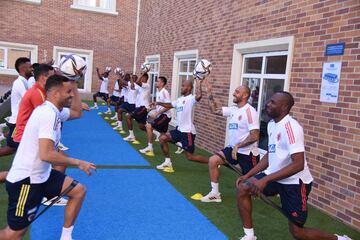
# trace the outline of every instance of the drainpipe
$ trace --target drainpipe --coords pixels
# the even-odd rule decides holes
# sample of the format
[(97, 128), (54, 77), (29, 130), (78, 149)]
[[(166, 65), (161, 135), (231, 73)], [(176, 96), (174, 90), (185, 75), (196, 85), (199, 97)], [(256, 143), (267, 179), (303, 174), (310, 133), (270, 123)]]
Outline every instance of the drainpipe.
[(138, 0), (137, 7), (137, 12), (136, 29), (135, 41), (134, 54), (134, 59), (133, 70), (133, 74), (137, 73), (136, 72), (137, 58), (138, 36), (139, 26), (140, 15), (140, 12), (141, 0)]

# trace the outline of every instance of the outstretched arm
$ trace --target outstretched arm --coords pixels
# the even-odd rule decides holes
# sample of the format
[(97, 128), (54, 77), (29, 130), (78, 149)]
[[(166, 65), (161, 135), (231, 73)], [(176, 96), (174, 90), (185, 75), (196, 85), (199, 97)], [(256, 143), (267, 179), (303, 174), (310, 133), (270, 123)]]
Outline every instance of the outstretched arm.
[(163, 107), (167, 109), (169, 109), (173, 108), (172, 104), (170, 103), (169, 103), (155, 102), (157, 103), (155, 104)]
[(195, 99), (198, 103), (201, 99), (202, 97), (202, 81), (200, 80), (195, 81), (197, 82), (196, 92)]
[(101, 74), (99, 72), (99, 68), (96, 68), (96, 70), (98, 77), (102, 82), (103, 80)]
[(206, 88), (208, 95), (208, 104), (211, 112), (216, 115), (222, 116), (222, 109), (218, 107), (214, 99), (212, 92), (212, 88), (210, 84), (208, 82), (206, 78), (205, 80)]

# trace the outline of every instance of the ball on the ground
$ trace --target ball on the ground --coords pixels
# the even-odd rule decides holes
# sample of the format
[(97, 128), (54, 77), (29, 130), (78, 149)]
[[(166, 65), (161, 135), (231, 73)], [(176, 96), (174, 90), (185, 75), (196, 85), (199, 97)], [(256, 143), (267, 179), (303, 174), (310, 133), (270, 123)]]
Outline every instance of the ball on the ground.
[(202, 80), (206, 78), (210, 73), (212, 68), (212, 66), (211, 62), (205, 59), (201, 59), (200, 61), (196, 63), (193, 73), (193, 76), (198, 79)]
[(81, 57), (75, 54), (69, 54), (69, 55), (62, 57), (60, 61), (59, 68), (62, 74), (68, 78), (72, 80), (78, 81), (81, 77), (85, 74), (87, 66), (85, 60)]
[(144, 62), (141, 66), (141, 71), (144, 73), (149, 72), (151, 67), (151, 64), (147, 62)]

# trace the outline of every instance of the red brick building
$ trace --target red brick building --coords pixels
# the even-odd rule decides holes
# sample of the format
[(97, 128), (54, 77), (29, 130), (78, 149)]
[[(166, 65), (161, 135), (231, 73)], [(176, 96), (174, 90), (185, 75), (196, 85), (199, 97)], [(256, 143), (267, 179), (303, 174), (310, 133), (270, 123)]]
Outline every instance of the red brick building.
[[(158, 69), (154, 73), (166, 76), (170, 80), (169, 87), (174, 99), (179, 93), (179, 85), (183, 79), (192, 78), (191, 73), (195, 61), (200, 58), (205, 58), (214, 63), (210, 78), (218, 104), (227, 105), (232, 102), (232, 94), (235, 87), (241, 84), (248, 84), (253, 90), (252, 104), (260, 111), (261, 125), (261, 136), (260, 147), (266, 150), (266, 124), (268, 120), (262, 110), (266, 101), (275, 91), (283, 89), (292, 92), (297, 103), (291, 112), (304, 127), (308, 162), (315, 180), (310, 203), (360, 230), (360, 61), (360, 3), (356, 0), (334, 0), (324, 1), (314, 0), (292, 1), (267, 0), (245, 1), (213, 1), (209, 0), (201, 1), (147, 0), (141, 1), (137, 67), (145, 60), (155, 61)], [(197, 144), (210, 151), (218, 151), (225, 143), (225, 119), (210, 114), (205, 97), (196, 108), (195, 117), (197, 132)], [(340, 86), (337, 103), (320, 102), (320, 95), (323, 65), (326, 62), (341, 62)], [(345, 53), (339, 56), (324, 56), (326, 45), (345, 42)]]
[[(2, 21), (2, 27), (0, 33), (0, 84), (10, 85), (17, 75), (14, 69), (14, 62), (18, 56), (30, 56), (33, 62), (44, 62), (54, 59), (56, 63), (64, 53), (77, 53), (88, 61), (88, 70), (82, 86), (84, 92), (98, 91), (100, 85), (95, 70), (98, 66), (102, 72), (108, 66), (115, 67), (119, 66), (128, 71), (132, 71), (134, 55), (137, 1), (95, 0), (71, 0), (59, 1), (37, 0), (21, 0), (17, 1), (5, 0), (0, 3), (0, 13)], [(112, 89), (114, 80), (113, 73), (109, 76), (112, 81), (108, 86)]]
[[(14, 54), (9, 48), (31, 49), (31, 57), (40, 62), (52, 58), (57, 59), (62, 52), (74, 51), (93, 59), (89, 62), (90, 76), (84, 91), (97, 91), (99, 85), (93, 67), (120, 66), (130, 72), (146, 60), (152, 63), (151, 80), (161, 74), (169, 79), (168, 87), (174, 100), (179, 94), (179, 86), (184, 79), (192, 79), (192, 70), (196, 61), (203, 57), (214, 63), (210, 78), (218, 105), (231, 105), (233, 89), (240, 84), (247, 84), (252, 90), (251, 104), (259, 111), (261, 123), (261, 135), (260, 148), (265, 152), (267, 145), (266, 125), (268, 120), (262, 110), (266, 101), (276, 90), (288, 90), (295, 96), (296, 104), (291, 113), (304, 127), (308, 163), (315, 179), (310, 203), (355, 228), (360, 229), (360, 51), (360, 4), (358, 0), (316, 0), (288, 1), (271, 0), (240, 1), (226, 0), (221, 1), (159, 0), (128, 1), (102, 0), (74, 0), (58, 1), (36, 0), (11, 1), (5, 0), (0, 5), (0, 10), (3, 28), (0, 32), (0, 83), (8, 83), (15, 77), (7, 75), (4, 52)], [(203, 99), (196, 109), (197, 145), (210, 151), (216, 151), (224, 146), (226, 120), (211, 114), (207, 106), (207, 100)], [(338, 98), (331, 104), (326, 97), (320, 101), (321, 89), (326, 87), (322, 82), (324, 64), (326, 69), (327, 64), (332, 67), (341, 67), (341, 73), (335, 82), (339, 82)], [(344, 42), (344, 53), (336, 56), (325, 56), (326, 46)]]

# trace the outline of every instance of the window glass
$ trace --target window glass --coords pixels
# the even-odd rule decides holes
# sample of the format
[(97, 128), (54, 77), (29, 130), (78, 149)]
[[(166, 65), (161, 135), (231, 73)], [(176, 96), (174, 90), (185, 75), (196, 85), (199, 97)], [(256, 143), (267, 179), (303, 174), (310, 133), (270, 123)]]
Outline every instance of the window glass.
[(286, 69), (287, 55), (283, 55), (285, 56), (270, 56), (266, 57), (266, 69), (265, 73), (268, 74), (284, 74), (286, 73)]
[(245, 62), (244, 73), (255, 73), (260, 74), (262, 69), (262, 65), (263, 57), (248, 57), (250, 58), (245, 58)]
[(5, 67), (5, 50), (4, 49), (0, 49), (0, 67), (3, 68)]
[(31, 52), (27, 50), (15, 49), (8, 49), (8, 56), (7, 63), (8, 69), (15, 69), (15, 62), (18, 58), (23, 57), (27, 57), (27, 58), (31, 59)]

